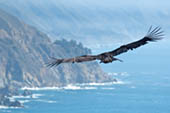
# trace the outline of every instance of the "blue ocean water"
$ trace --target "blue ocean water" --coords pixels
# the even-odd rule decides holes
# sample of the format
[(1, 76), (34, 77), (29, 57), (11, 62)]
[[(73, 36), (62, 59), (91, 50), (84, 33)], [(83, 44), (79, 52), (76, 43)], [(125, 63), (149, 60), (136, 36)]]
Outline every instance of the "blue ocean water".
[(74, 85), (76, 86), (71, 85), (64, 88), (33, 90), (34, 94), (32, 98), (26, 97), (28, 98), (16, 98), (22, 102), (24, 102), (25, 108), (6, 108), (0, 109), (0, 113), (4, 113), (8, 112), (15, 113), (170, 113), (170, 76), (166, 74), (162, 75), (142, 74), (144, 75), (126, 75), (118, 76), (120, 75), (115, 76), (123, 81), (123, 83), (115, 84), (92, 84)]

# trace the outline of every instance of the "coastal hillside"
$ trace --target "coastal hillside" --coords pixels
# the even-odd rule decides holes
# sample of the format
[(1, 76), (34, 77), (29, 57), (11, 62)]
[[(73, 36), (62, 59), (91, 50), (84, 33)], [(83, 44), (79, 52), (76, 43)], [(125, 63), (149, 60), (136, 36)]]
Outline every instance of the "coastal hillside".
[(86, 48), (80, 43), (79, 44), (72, 40), (71, 41), (61, 40), (56, 40), (53, 44), (47, 35), (41, 32), (34, 27), (28, 25), (22, 22), (15, 17), (0, 9), (0, 88), (5, 87), (11, 85), (11, 86), (22, 87), (26, 86), (29, 87), (42, 87), (59, 86), (66, 85), (72, 83), (76, 83), (99, 82), (104, 82), (112, 80), (107, 74), (103, 72), (97, 62), (92, 62), (77, 64), (64, 64), (54, 68), (47, 68), (45, 64), (49, 61), (49, 56), (53, 57), (64, 58), (71, 57), (79, 55), (89, 54), (91, 53), (90, 49)]

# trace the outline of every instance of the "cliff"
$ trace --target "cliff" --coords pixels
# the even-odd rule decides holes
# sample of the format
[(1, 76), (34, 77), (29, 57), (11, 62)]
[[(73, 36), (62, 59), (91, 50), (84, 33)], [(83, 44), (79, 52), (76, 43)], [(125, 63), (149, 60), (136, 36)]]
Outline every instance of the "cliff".
[(61, 58), (71, 57), (79, 55), (90, 54), (90, 49), (84, 48), (82, 44), (77, 44), (76, 41), (56, 40), (53, 44), (47, 35), (37, 30), (37, 29), (22, 22), (15, 17), (9, 14), (2, 10), (0, 10), (0, 88), (5, 87), (10, 85), (18, 87), (22, 87), (26, 86), (31, 87), (57, 86), (65, 85), (71, 83), (76, 83), (99, 82), (103, 82), (112, 80), (107, 74), (103, 72), (97, 62), (90, 62), (78, 64), (64, 64), (59, 66), (55, 68), (47, 68), (44, 64), (48, 62), (50, 56)]

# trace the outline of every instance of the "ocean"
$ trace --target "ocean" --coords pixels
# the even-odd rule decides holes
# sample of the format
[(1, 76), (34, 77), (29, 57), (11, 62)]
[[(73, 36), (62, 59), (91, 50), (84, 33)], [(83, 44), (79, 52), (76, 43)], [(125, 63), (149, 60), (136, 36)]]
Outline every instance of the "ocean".
[(106, 83), (96, 84), (98, 83), (83, 84), (69, 85), (65, 87), (59, 88), (55, 87), (51, 88), (29, 88), (34, 93), (32, 97), (12, 97), (24, 103), (25, 108), (9, 108), (1, 106), (0, 109), (0, 113), (170, 113), (170, 79), (169, 75), (163, 74), (165, 75), (157, 75), (144, 73), (139, 75), (137, 74), (132, 75), (127, 73), (121, 74), (113, 74), (114, 77), (120, 80), (118, 83)]

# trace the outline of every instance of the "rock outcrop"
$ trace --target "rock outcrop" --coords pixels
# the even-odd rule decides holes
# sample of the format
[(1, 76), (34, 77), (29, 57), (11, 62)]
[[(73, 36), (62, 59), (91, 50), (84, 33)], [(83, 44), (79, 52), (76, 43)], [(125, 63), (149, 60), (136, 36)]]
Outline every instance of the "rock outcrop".
[(0, 88), (10, 85), (10, 86), (21, 87), (27, 86), (28, 87), (62, 86), (71, 83), (77, 83), (98, 82), (102, 82), (111, 81), (112, 79), (105, 74), (100, 67), (97, 62), (90, 62), (78, 64), (64, 64), (59, 66), (55, 68), (48, 68), (44, 65), (49, 61), (49, 56), (61, 58), (71, 57), (79, 55), (91, 54), (90, 49), (86, 48), (81, 44), (77, 44), (75, 41), (57, 40), (54, 43), (50, 41), (49, 37), (45, 34), (37, 30), (37, 29), (22, 22), (15, 17), (9, 14), (2, 10), (0, 10)]
[(25, 89), (22, 95), (25, 96), (32, 96), (32, 92), (29, 90)]
[(23, 106), (19, 101), (15, 100), (13, 100), (13, 101), (9, 99), (9, 98), (4, 95), (1, 95), (0, 93), (0, 105), (2, 106), (15, 107), (23, 107)]

